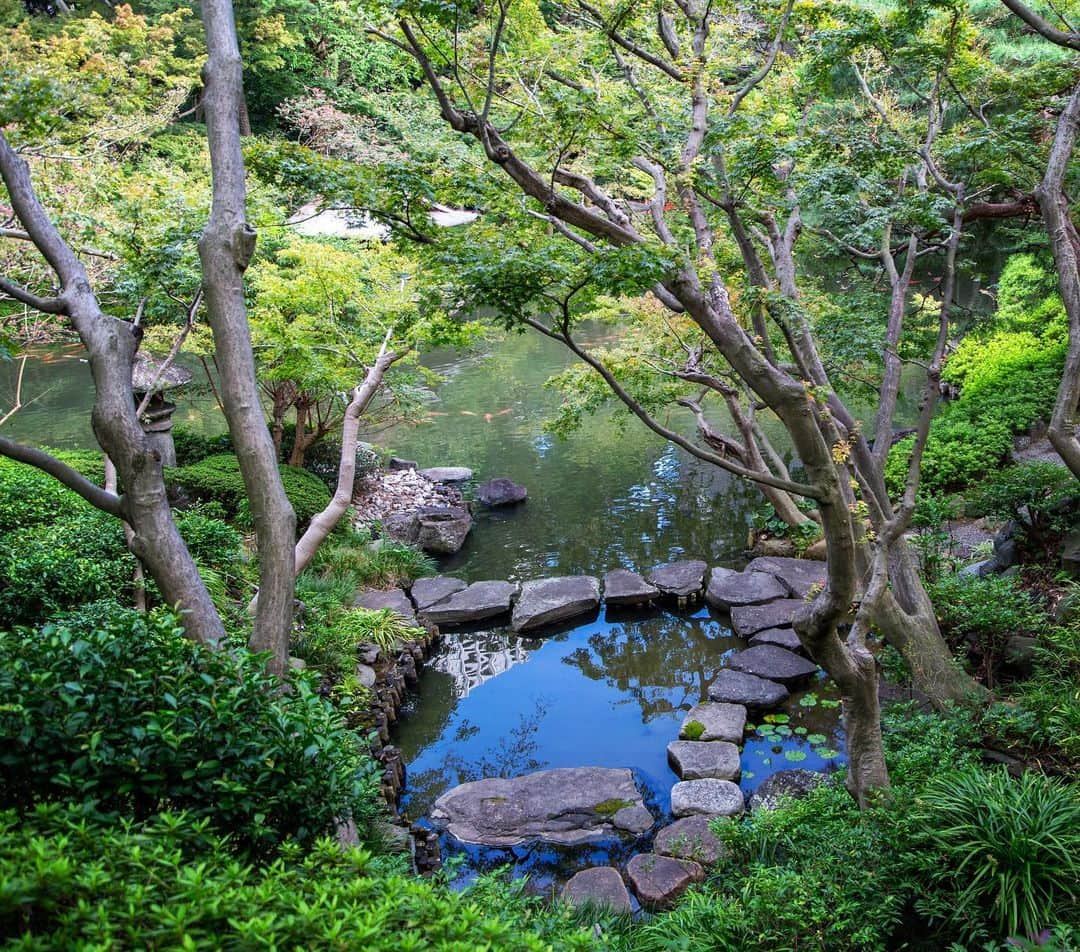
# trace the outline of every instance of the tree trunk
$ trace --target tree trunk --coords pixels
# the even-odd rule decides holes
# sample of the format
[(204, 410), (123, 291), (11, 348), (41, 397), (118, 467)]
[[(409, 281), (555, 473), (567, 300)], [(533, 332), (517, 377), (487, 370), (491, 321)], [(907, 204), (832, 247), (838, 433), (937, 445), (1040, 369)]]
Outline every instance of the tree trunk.
[(381, 385), (386, 371), (402, 355), (387, 351), (384, 346), (368, 371), (363, 382), (354, 390), (343, 421), (342, 442), (338, 479), (334, 495), (326, 508), (314, 517), (295, 547), (295, 563), (298, 576), (310, 563), (319, 546), (334, 529), (352, 502), (355, 478), (356, 453), (360, 420), (371, 400)]
[(0, 132), (0, 173), (18, 218), (61, 281), (61, 297), (39, 303), (48, 305), (51, 312), (67, 314), (87, 350), (96, 394), (91, 420), (96, 440), (115, 466), (125, 493), (119, 498), (89, 483), (45, 453), (1, 440), (0, 453), (49, 471), (101, 509), (122, 518), (132, 529), (129, 547), (154, 578), (167, 604), (181, 608), (186, 634), (195, 640), (215, 646), (224, 639), (224, 628), (203, 581), (177, 529), (167, 497), (160, 458), (149, 443), (137, 416), (132, 384), (133, 361), (142, 335), (138, 328), (103, 313), (82, 264), (56, 230), (34, 193), (28, 168)]
[(204, 101), (211, 158), (213, 198), (209, 221), (199, 243), (208, 318), (213, 334), (220, 373), (222, 400), (255, 523), (260, 572), (259, 596), (250, 644), (253, 650), (270, 652), (269, 669), (280, 676), (286, 669), (293, 614), (295, 515), (283, 489), (272, 440), (265, 421), (258, 390), (243, 290), (243, 276), (255, 246), (255, 233), (246, 220), (246, 195), (238, 118), (243, 100), (242, 71), (232, 7), (230, 0), (202, 0), (201, 9), (209, 55), (204, 71)]
[(309, 437), (307, 426), (310, 406), (302, 396), (296, 403), (294, 437), (288, 461), (288, 465), (300, 468), (304, 463), (306, 450), (312, 441)]

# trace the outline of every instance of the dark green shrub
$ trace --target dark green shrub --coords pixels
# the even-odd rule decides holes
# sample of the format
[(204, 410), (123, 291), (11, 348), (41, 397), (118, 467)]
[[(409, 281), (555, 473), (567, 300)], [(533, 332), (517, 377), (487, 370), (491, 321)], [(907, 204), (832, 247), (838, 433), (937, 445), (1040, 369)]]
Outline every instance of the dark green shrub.
[[(213, 501), (223, 506), (229, 516), (250, 522), (250, 513), (237, 457), (224, 454), (206, 458), (196, 463), (170, 470), (167, 476), (168, 481), (198, 500)], [(298, 524), (303, 526), (329, 503), (330, 495), (326, 485), (314, 475), (298, 468), (283, 465), (279, 467), (286, 493), (296, 512)]]
[(227, 565), (239, 557), (243, 541), (242, 534), (222, 520), (208, 515), (201, 507), (176, 513), (177, 526), (192, 556), (201, 564), (206, 566)]
[(230, 436), (227, 432), (211, 436), (178, 426), (172, 430), (178, 465), (182, 467), (200, 462), (208, 457), (231, 453), (233, 449)]
[(249, 866), (230, 854), (230, 845), (189, 816), (160, 815), (144, 823), (104, 827), (88, 822), (75, 810), (55, 806), (24, 816), (0, 812), (0, 941), (13, 940), (6, 948), (65, 951), (73, 949), (184, 950), (328, 949), (397, 952), (408, 950), (538, 952), (595, 948), (591, 930), (580, 929), (564, 909), (547, 909), (538, 898), (526, 898), (521, 884), (504, 885), (487, 876), (462, 893), (452, 891), (441, 878), (426, 879), (409, 874), (401, 862), (323, 840), (304, 856), (291, 847), (267, 865)]
[(336, 818), (355, 815), (362, 821), (375, 800), (373, 765), (331, 706), (316, 694), (312, 678), (296, 677), (290, 693), (281, 693), (278, 682), (266, 674), (260, 658), (243, 651), (215, 652), (186, 640), (174, 617), (167, 613), (135, 618), (126, 613), (106, 623), (77, 628), (69, 624), (0, 634), (0, 766), (4, 773), (0, 805), (25, 808), (37, 800), (65, 800), (84, 804), (95, 813), (145, 817), (166, 809), (182, 809), (210, 821), (244, 849), (268, 850), (291, 836), (304, 843), (333, 830)]
[(1035, 461), (1004, 468), (990, 475), (974, 495), (973, 502), (977, 511), (1004, 520), (1012, 519), (1020, 531), (1022, 541), (1035, 550), (1044, 549), (1052, 536), (1067, 529), (1072, 515), (1080, 505), (1080, 482), (1063, 466), (1051, 462)]
[(84, 505), (72, 507), (65, 515), (47, 523), (30, 524), (24, 528), (10, 531), (0, 537), (0, 624), (38, 623), (56, 612), (82, 603), (115, 596), (130, 585), (135, 562), (126, 547), (122, 523), (114, 517)]
[(915, 844), (935, 859), (927, 864), (928, 878), (947, 889), (944, 895), (930, 895), (919, 904), (928, 916), (945, 918), (966, 937), (980, 938), (979, 926), (989, 921), (999, 939), (1021, 934), (1033, 939), (1047, 926), (1063, 920), (1080, 921), (1075, 903), (1080, 894), (1080, 791), (1030, 770), (1015, 780), (1003, 767), (996, 771), (968, 770), (942, 775), (930, 781), (919, 796), (912, 818), (916, 831)]
[(52, 521), (75, 510), (89, 510), (89, 505), (51, 476), (30, 466), (0, 457), (0, 535), (13, 530)]

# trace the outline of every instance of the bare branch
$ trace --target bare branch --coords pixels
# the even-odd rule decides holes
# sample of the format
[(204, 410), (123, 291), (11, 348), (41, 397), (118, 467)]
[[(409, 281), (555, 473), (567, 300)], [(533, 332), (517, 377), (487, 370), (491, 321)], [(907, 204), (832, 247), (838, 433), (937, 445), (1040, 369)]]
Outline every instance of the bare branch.
[(34, 467), (52, 476), (101, 511), (119, 518), (124, 516), (122, 498), (115, 495), (98, 486), (71, 467), (42, 450), (17, 443), (5, 437), (0, 436), (0, 455)]
[(1001, 0), (1004, 6), (1026, 23), (1030, 27), (1052, 43), (1075, 50), (1080, 50), (1080, 34), (1073, 32), (1065, 32), (1056, 28), (1046, 21), (1020, 0)]

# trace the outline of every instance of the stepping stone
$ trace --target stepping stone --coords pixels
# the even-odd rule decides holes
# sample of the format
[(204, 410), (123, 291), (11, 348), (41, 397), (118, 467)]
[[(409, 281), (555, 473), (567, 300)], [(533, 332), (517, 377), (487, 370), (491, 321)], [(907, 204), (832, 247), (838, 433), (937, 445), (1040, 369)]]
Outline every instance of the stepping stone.
[(674, 785), (671, 792), (672, 814), (677, 817), (684, 817), (693, 815), (716, 816), (733, 816), (743, 813), (745, 806), (743, 794), (737, 785), (731, 781), (718, 779), (702, 779), (678, 782)]
[(598, 579), (590, 576), (570, 576), (533, 580), (523, 583), (521, 593), (514, 608), (511, 625), (514, 630), (519, 632), (538, 628), (560, 622), (596, 610), (600, 600)]
[(576, 906), (589, 905), (619, 914), (632, 914), (632, 904), (630, 895), (618, 870), (611, 867), (594, 867), (579, 871), (566, 883), (561, 892), (561, 898), (564, 903)]
[(704, 577), (707, 567), (706, 562), (695, 560), (684, 560), (657, 566), (650, 571), (648, 581), (659, 589), (662, 594), (680, 598), (698, 597), (704, 585)]
[(710, 821), (707, 816), (699, 815), (680, 819), (660, 830), (655, 836), (654, 849), (656, 853), (678, 859), (691, 860), (703, 865), (712, 865), (719, 861), (726, 853), (725, 848), (710, 828)]
[[(687, 714), (681, 726), (679, 737), (688, 740), (711, 741), (723, 741), (734, 744), (742, 744), (747, 716), (747, 708), (740, 704), (709, 702), (703, 702), (694, 706)], [(700, 731), (690, 726), (695, 723), (701, 725)]]
[(756, 632), (770, 628), (791, 626), (795, 612), (806, 605), (801, 599), (780, 599), (763, 605), (745, 606), (738, 606), (731, 609), (732, 628), (737, 636), (747, 638)]
[(642, 905), (653, 910), (670, 909), (689, 886), (704, 879), (704, 869), (695, 862), (650, 853), (634, 855), (627, 866), (627, 875)]
[(367, 590), (359, 592), (353, 602), (353, 606), (370, 610), (377, 610), (390, 609), (399, 615), (410, 625), (416, 625), (415, 610), (411, 601), (403, 590), (396, 588), (388, 590)]
[(718, 672), (709, 689), (709, 700), (743, 705), (752, 710), (768, 710), (776, 707), (788, 699), (789, 695), (787, 688), (780, 684), (763, 678), (737, 671), (724, 669)]
[(756, 605), (791, 596), (790, 589), (774, 575), (768, 573), (752, 571), (737, 572), (726, 568), (713, 568), (705, 595), (706, 602), (723, 610), (738, 606)]
[(518, 585), (506, 581), (491, 580), (475, 582), (425, 610), (423, 615), (434, 624), (452, 626), (495, 617), (509, 612), (514, 598), (518, 591)]
[(419, 475), (432, 482), (450, 483), (467, 481), (473, 478), (473, 470), (465, 467), (446, 466), (448, 467), (434, 467), (420, 470)]
[(792, 596), (800, 599), (805, 598), (814, 585), (824, 585), (827, 571), (825, 563), (820, 561), (776, 556), (764, 556), (752, 560), (747, 567), (747, 571), (766, 572), (780, 578), (790, 589)]
[(775, 810), (786, 796), (795, 799), (803, 799), (815, 788), (828, 782), (826, 775), (801, 768), (796, 768), (777, 772), (765, 779), (755, 790), (749, 800), (750, 810)]
[(616, 569), (606, 573), (603, 578), (603, 597), (607, 604), (616, 606), (623, 605), (637, 605), (647, 603), (659, 595), (659, 590), (647, 582), (640, 574), (624, 569)]
[(749, 645), (754, 646), (759, 644), (776, 646), (802, 655), (806, 654), (798, 636), (792, 628), (770, 628), (756, 633), (749, 638)]
[(435, 825), (461, 841), (486, 846), (512, 846), (531, 841), (573, 845), (624, 834), (630, 839), (646, 832), (654, 822), (629, 768), (578, 767), (544, 770), (512, 778), (488, 778), (459, 785), (437, 798), (429, 816)]
[(731, 669), (779, 683), (786, 686), (798, 683), (814, 675), (818, 670), (817, 665), (803, 657), (774, 645), (757, 645), (732, 655), (727, 662)]
[(669, 743), (667, 747), (668, 760), (675, 772), (684, 780), (715, 779), (737, 781), (741, 773), (739, 748), (734, 744), (722, 741), (703, 741), (677, 740)]
[(450, 576), (437, 576), (428, 578), (419, 578), (413, 583), (410, 594), (418, 610), (422, 611), (448, 598), (456, 593), (464, 590), (467, 586), (464, 581)]
[(483, 505), (492, 508), (510, 506), (526, 501), (528, 493), (526, 487), (516, 483), (509, 479), (500, 477), (485, 482), (476, 487), (475, 499)]

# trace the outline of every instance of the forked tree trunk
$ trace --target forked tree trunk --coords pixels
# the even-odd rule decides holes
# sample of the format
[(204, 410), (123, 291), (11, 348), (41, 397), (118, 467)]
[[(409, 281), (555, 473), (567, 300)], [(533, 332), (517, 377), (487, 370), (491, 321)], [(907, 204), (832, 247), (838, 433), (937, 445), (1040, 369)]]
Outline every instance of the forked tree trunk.
[(201, 9), (209, 55), (204, 71), (204, 103), (210, 149), (213, 191), (210, 219), (199, 243), (208, 318), (214, 336), (216, 357), (221, 373), (221, 396), (255, 524), (259, 562), (259, 595), (250, 646), (253, 650), (270, 652), (269, 670), (281, 676), (286, 668), (293, 615), (295, 515), (283, 489), (272, 438), (267, 427), (257, 385), (242, 280), (255, 246), (255, 233), (246, 220), (246, 195), (238, 119), (243, 101), (242, 71), (232, 6), (229, 0), (202, 0)]

